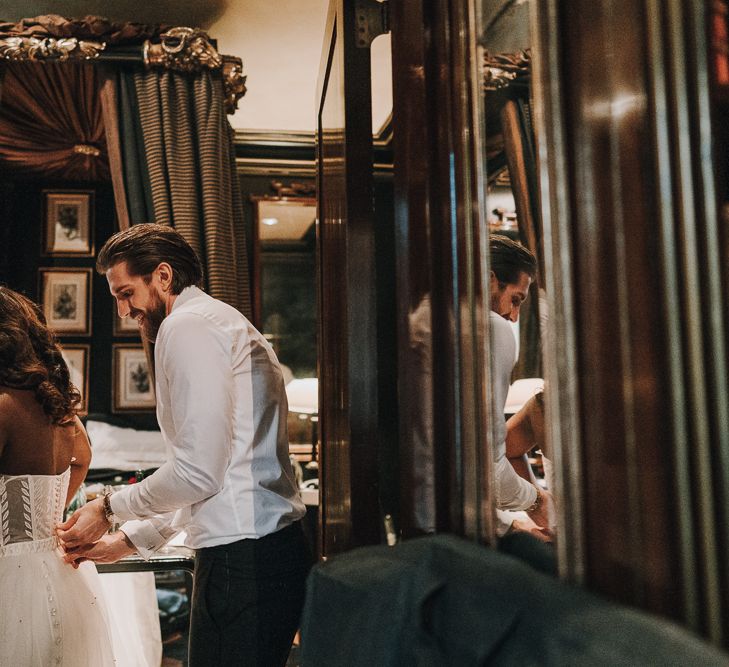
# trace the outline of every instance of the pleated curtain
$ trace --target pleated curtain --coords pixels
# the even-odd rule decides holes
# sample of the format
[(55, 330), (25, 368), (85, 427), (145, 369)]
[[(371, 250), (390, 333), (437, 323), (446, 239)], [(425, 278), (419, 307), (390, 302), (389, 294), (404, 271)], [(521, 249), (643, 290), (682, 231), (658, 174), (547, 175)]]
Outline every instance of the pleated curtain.
[[(207, 71), (191, 75), (165, 71), (144, 71), (137, 69), (129, 75), (121, 75), (117, 86), (118, 102), (127, 107), (121, 139), (130, 223), (149, 221), (171, 225), (180, 232), (198, 253), (204, 265), (206, 287), (209, 294), (237, 308), (247, 316), (251, 316), (250, 290), (241, 195), (235, 173), (234, 152), (231, 130), (225, 115), (222, 83), (218, 74)], [(128, 108), (136, 101), (139, 125), (129, 122)]]

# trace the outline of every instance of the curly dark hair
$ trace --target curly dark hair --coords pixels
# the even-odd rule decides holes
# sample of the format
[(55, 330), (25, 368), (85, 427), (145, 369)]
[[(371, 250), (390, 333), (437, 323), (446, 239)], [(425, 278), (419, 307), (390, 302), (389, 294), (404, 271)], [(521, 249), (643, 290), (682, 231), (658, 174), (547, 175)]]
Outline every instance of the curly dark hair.
[(54, 335), (46, 325), (45, 318), (37, 305), (24, 296), (6, 287), (0, 286), (0, 385), (16, 389), (33, 390), (37, 401), (54, 424), (66, 424), (76, 415), (81, 398), (79, 390), (71, 383), (68, 368), (62, 356), (60, 347)]

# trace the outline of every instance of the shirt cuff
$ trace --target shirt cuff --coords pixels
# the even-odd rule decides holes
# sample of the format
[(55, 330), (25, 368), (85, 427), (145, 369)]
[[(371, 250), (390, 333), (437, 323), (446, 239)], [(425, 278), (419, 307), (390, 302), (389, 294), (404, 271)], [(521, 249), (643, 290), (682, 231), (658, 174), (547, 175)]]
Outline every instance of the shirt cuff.
[(129, 539), (134, 545), (140, 557), (147, 560), (160, 548), (168, 541), (154, 526), (152, 522), (147, 520), (134, 520), (125, 522), (119, 529), (126, 534)]
[(110, 496), (109, 500), (112, 511), (115, 516), (122, 521), (127, 521), (138, 517), (130, 509), (129, 497), (133, 489), (133, 485), (130, 485), (126, 488), (115, 492)]

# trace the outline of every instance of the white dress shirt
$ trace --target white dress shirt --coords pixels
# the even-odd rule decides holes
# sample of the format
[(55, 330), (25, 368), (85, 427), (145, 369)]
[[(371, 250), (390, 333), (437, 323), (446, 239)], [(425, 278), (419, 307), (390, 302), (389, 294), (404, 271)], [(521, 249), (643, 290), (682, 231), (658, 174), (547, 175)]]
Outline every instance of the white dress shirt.
[(517, 474), (506, 455), (506, 425), (504, 410), (516, 356), (516, 342), (510, 323), (492, 310), (490, 316), (492, 383), (492, 421), (495, 462), (496, 502), (498, 509), (519, 510), (528, 508), (536, 501), (537, 491), (535, 487)]
[(187, 287), (178, 295), (168, 316), (162, 321), (155, 347), (157, 418), (170, 455), (166, 463), (146, 479), (113, 494), (110, 505), (117, 518), (127, 521), (122, 528), (143, 558), (147, 558), (182, 529), (187, 532), (186, 547), (203, 548), (268, 535), (301, 518), (305, 513), (289, 460), (287, 426), (288, 408), (280, 366), (270, 345), (243, 315), (228, 305), (211, 297), (196, 287)]

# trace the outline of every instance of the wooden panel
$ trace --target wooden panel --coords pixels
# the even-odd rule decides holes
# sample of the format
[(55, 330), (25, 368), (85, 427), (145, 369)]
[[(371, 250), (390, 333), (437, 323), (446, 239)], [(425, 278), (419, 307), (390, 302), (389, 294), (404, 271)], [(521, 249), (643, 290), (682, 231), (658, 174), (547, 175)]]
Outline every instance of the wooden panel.
[(544, 201), (550, 202), (545, 219), (545, 238), (552, 239), (545, 257), (553, 317), (548, 359), (550, 383), (566, 406), (550, 408), (553, 442), (562, 474), (562, 563), (568, 576), (618, 600), (680, 619), (718, 643), (726, 642), (727, 614), (726, 466), (727, 434), (726, 330), (722, 315), (721, 265), (710, 154), (703, 8), (696, 3), (576, 0), (566, 11), (560, 2), (535, 3), (539, 80), (536, 93)]
[(317, 147), (318, 187), (320, 435), (322, 439), (320, 460), (322, 555), (328, 556), (359, 545), (379, 542), (380, 535), (377, 462), (378, 422), (376, 299), (370, 89), (370, 51), (354, 47), (354, 3), (332, 0), (329, 11), (318, 85), (318, 140)]

